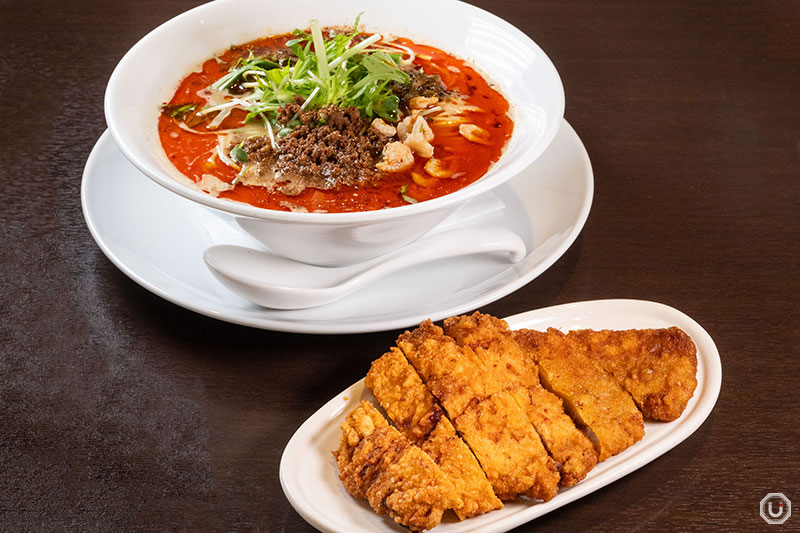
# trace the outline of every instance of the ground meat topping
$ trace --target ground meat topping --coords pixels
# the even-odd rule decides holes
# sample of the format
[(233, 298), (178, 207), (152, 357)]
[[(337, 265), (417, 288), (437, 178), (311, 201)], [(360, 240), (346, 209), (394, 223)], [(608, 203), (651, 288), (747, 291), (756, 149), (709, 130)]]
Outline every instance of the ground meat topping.
[(370, 122), (362, 117), (356, 107), (344, 108), (329, 106), (313, 110), (301, 110), (301, 103), (297, 101), (285, 106), (279, 113), (278, 121), (285, 125), (296, 118), (300, 123), (287, 136), (277, 139), (278, 151), (273, 151), (270, 140), (264, 136), (249, 139), (241, 146), (248, 154), (248, 160), (252, 165), (274, 160), (275, 178), (276, 185), (287, 195), (297, 195), (308, 186), (325, 190), (341, 186), (353, 186), (378, 175), (376, 164), (388, 139), (369, 127)]
[(246, 139), (242, 144), (242, 148), (248, 155), (248, 159), (251, 161), (256, 161), (260, 162), (265, 161), (271, 161), (274, 159), (274, 155), (271, 149), (271, 142), (268, 136), (253, 136)]
[(291, 65), (297, 62), (297, 57), (292, 53), (290, 49), (285, 47), (280, 48), (262, 47), (253, 49), (253, 55), (261, 57), (279, 64), (281, 66)]
[(411, 99), (417, 97), (435, 97), (439, 99), (445, 99), (449, 94), (443, 84), (439, 75), (429, 75), (425, 73), (418, 67), (403, 69), (410, 79), (410, 84), (392, 83), (392, 91), (398, 96), (406, 108), (410, 108)]
[[(275, 138), (275, 146), (269, 137), (263, 135), (247, 139), (241, 147), (249, 156), (240, 175), (241, 184), (276, 188), (288, 195), (296, 195), (309, 187), (325, 190), (335, 189), (340, 186), (353, 186), (377, 177), (383, 172), (398, 172), (389, 168), (407, 168), (406, 157), (395, 156), (402, 164), (390, 159), (382, 160), (382, 154), (385, 146), (394, 139), (393, 126), (379, 123), (371, 126), (370, 120), (362, 116), (356, 107), (342, 108), (334, 105), (311, 110), (303, 109), (303, 99), (297, 95), (294, 101), (278, 109), (277, 122), (291, 132), (284, 136)], [(410, 76), (410, 84), (395, 83), (392, 90), (401, 99), (401, 109), (408, 111), (420, 106), (411, 105), (416, 101), (436, 102), (449, 96), (438, 75), (427, 75), (420, 68), (412, 67), (403, 70)], [(409, 144), (410, 150), (428, 159), (434, 150), (427, 140)], [(384, 156), (395, 154), (397, 148)]]

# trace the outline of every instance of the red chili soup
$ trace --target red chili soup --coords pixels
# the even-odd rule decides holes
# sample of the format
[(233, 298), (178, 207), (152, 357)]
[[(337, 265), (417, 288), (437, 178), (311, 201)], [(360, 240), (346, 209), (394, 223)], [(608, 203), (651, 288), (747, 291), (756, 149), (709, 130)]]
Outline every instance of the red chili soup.
[[(159, 136), (166, 154), (177, 170), (195, 182), (216, 178), (223, 186), (214, 193), (220, 197), (268, 209), (316, 212), (350, 212), (383, 209), (436, 198), (456, 191), (479, 179), (500, 156), (513, 130), (507, 101), (490, 83), (464, 61), (436, 48), (401, 38), (387, 44), (408, 59), (427, 76), (426, 81), (439, 80), (448, 97), (409, 100), (418, 109), (411, 109), (401, 99), (397, 119), (422, 116), (432, 132), (432, 156), (426, 158), (422, 149), (412, 153), (414, 161), (402, 171), (374, 173), (371, 178), (352, 183), (321, 187), (307, 186), (298, 192), (240, 182), (238, 178), (245, 158), (252, 163), (256, 155), (244, 153), (248, 145), (240, 144), (241, 151), (220, 150), (217, 132), (234, 130), (246, 125), (247, 110), (235, 108), (216, 125), (211, 120), (219, 114), (198, 112), (209, 105), (202, 95), (206, 89), (226, 76), (241, 63), (240, 59), (285, 52), (287, 43), (296, 38), (296, 33), (259, 39), (230, 49), (204, 63), (199, 71), (190, 73), (180, 84), (173, 97), (164, 107), (159, 120)], [(276, 122), (262, 144), (281, 146), (283, 130), (276, 132), (280, 125)], [(217, 102), (223, 104), (238, 97), (234, 93), (250, 90), (254, 84), (243, 81), (241, 85), (227, 90), (232, 94)], [(398, 132), (398, 138), (384, 138), (379, 142), (392, 143), (407, 157)], [(384, 120), (389, 132), (399, 124)], [(306, 124), (307, 129), (322, 121)], [(315, 47), (309, 47), (309, 55), (314, 53)], [(278, 108), (271, 116), (280, 116)], [(385, 45), (382, 40), (372, 46)], [(298, 122), (299, 111), (292, 120)], [(299, 59), (292, 68), (298, 69)]]

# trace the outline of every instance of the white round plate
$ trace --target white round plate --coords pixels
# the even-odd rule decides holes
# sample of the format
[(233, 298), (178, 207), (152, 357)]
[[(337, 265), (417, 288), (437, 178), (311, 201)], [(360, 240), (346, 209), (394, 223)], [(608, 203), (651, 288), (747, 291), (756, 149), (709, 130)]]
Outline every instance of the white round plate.
[(202, 260), (203, 251), (216, 243), (263, 247), (241, 230), (233, 215), (206, 208), (176, 195), (154, 183), (132, 166), (118, 149), (107, 131), (101, 136), (87, 160), (82, 183), (82, 204), (87, 225), (102, 251), (125, 274), (150, 291), (174, 303), (210, 317), (252, 327), (289, 332), (339, 334), (389, 330), (412, 326), (427, 318), (435, 320), (472, 310), (505, 296), (534, 279), (560, 258), (577, 237), (587, 218), (593, 195), (593, 175), (588, 155), (574, 129), (564, 120), (552, 144), (538, 160), (516, 177), (492, 192), (505, 206), (464, 223), (502, 225), (520, 234), (530, 253), (520, 263), (510, 264), (506, 258), (494, 255), (477, 255), (430, 262), (389, 276), (340, 301), (317, 308), (297, 310), (276, 310), (259, 307), (233, 294), (214, 278)]
[[(547, 502), (524, 500), (506, 502), (504, 508), (459, 523), (452, 514), (433, 530), (438, 533), (455, 532), (499, 533), (512, 529), (586, 495), (645, 465), (670, 450), (692, 434), (711, 413), (721, 388), (722, 370), (718, 351), (711, 337), (697, 322), (678, 310), (659, 303), (634, 300), (597, 300), (556, 306), (523, 313), (506, 319), (512, 329), (524, 328), (542, 330), (552, 326), (565, 331), (573, 329), (614, 329), (679, 327), (691, 337), (697, 348), (698, 366), (696, 391), (680, 418), (670, 423), (645, 421), (645, 437), (623, 452), (600, 463), (580, 482), (572, 487), (562, 488), (554, 498)], [(382, 531), (406, 531), (387, 517), (376, 515), (365, 501), (357, 500), (348, 494), (339, 481), (337, 467), (331, 452), (338, 447), (341, 433), (340, 426), (346, 415), (364, 399), (375, 401), (362, 379), (328, 402), (300, 426), (286, 446), (280, 464), (281, 485), (290, 503), (301, 516), (319, 530), (327, 532), (372, 533)]]

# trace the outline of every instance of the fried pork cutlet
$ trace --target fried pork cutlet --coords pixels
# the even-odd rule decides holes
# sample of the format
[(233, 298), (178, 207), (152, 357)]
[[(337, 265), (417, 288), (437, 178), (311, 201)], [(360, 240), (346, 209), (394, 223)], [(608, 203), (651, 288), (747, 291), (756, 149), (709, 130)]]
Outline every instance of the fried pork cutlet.
[(461, 520), (503, 507), (501, 501), (496, 497), (486, 476), (472, 452), (460, 437), (416, 372), (399, 349), (394, 348), (373, 362), (365, 382), (400, 432), (413, 443), (420, 446), (442, 470), (454, 486), (462, 502), (461, 507), (454, 507), (454, 511)]
[(519, 330), (513, 332), (514, 337), (526, 353), (538, 363), (543, 386), (563, 399), (566, 409), (577, 423), (588, 429), (601, 461), (622, 451), (644, 437), (644, 428), (642, 416), (631, 398), (610, 375), (596, 366), (575, 341), (556, 329), (551, 328), (546, 332)]
[(462, 507), (454, 507), (454, 511), (460, 520), (482, 514), (489, 511), (502, 508), (503, 504), (495, 494), (493, 488), (472, 451), (457, 433), (453, 425), (448, 418), (443, 417), (437, 426), (421, 445), (422, 450), (429, 455), (447, 476), (453, 484), (462, 502)]
[(611, 374), (624, 389), (630, 394), (645, 417), (663, 421), (673, 421), (682, 414), (697, 385), (697, 361), (696, 348), (690, 337), (677, 326), (663, 329), (650, 329), (615, 331), (607, 330), (598, 331), (586, 330), (571, 331), (566, 335), (584, 346), (587, 354), (599, 367)]
[(472, 350), (460, 348), (452, 338), (445, 336), (441, 329), (428, 320), (420, 325), (417, 329), (403, 333), (397, 340), (397, 345), (422, 379), (426, 386), (444, 409), (452, 421), (465, 410), (467, 406), (506, 388), (492, 377)]
[(529, 357), (524, 354), (520, 346), (513, 338), (506, 322), (491, 316), (475, 312), (472, 316), (462, 316), (449, 318), (444, 321), (444, 331), (461, 345), (471, 347), (485, 365), (494, 369), (493, 374), (504, 375), (503, 380), (512, 384), (508, 390), (512, 395), (538, 433), (546, 448), (558, 465), (562, 485), (571, 486), (582, 480), (597, 462), (597, 454), (589, 438), (577, 428), (571, 418), (565, 413), (561, 399), (543, 388), (540, 383), (537, 364)]
[(394, 428), (390, 426), (373, 405), (365, 401), (345, 418), (341, 426), (342, 436), (339, 449), (333, 452), (339, 468), (341, 482), (351, 495), (358, 498), (366, 498), (372, 508), (379, 514), (387, 514), (398, 523), (414, 531), (430, 529), (438, 525), (445, 510), (461, 504), (452, 484), (441, 470), (424, 451), (413, 445)]
[(485, 366), (491, 368), (494, 375), (499, 376), (500, 381), (506, 385), (513, 385), (536, 386), (540, 385), (537, 362), (522, 353), (521, 349), (511, 335), (507, 325), (503, 320), (477, 312), (470, 316), (456, 316), (445, 319), (444, 324), (444, 331), (460, 345), (472, 349)]
[[(366, 498), (366, 491), (374, 481), (384, 464), (391, 464), (399, 452), (407, 446), (402, 439), (377, 438), (390, 432), (388, 423), (373, 405), (368, 402), (363, 402), (349, 414), (341, 425), (342, 433), (339, 448), (333, 452), (340, 474), (340, 479), (347, 490), (355, 497)], [(354, 460), (358, 453), (358, 461)]]
[(420, 445), (437, 426), (444, 413), (432, 395), (425, 387), (420, 377), (398, 348), (395, 347), (373, 362), (365, 380), (366, 387), (371, 389), (376, 398), (400, 432), (415, 444)]
[(479, 460), (498, 497), (502, 500), (511, 500), (521, 493), (531, 498), (548, 501), (556, 495), (560, 478), (556, 465), (547, 453), (539, 437), (509, 392), (502, 391), (471, 405), (453, 422)]
[(451, 419), (455, 427), (474, 453), (498, 497), (503, 500), (513, 499), (520, 494), (548, 501), (556, 494), (560, 477), (553, 461), (547, 453), (538, 435), (503, 383), (480, 360), (471, 349), (459, 347), (453, 339), (444, 335), (443, 331), (428, 320), (415, 330), (402, 334), (398, 339), (397, 344)]

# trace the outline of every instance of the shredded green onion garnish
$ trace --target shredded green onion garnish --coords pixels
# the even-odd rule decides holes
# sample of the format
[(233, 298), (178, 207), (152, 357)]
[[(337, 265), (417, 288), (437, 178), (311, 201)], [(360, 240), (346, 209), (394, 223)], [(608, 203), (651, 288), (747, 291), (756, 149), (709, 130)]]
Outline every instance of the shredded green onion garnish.
[(186, 115), (194, 111), (198, 104), (193, 103), (191, 104), (182, 104), (172, 105), (166, 104), (162, 106), (164, 110), (170, 117), (178, 119), (182, 118)]
[(406, 194), (409, 186), (408, 184), (404, 184), (400, 189), (399, 192), (402, 199), (408, 203), (413, 204), (418, 202), (419, 201), (415, 199)]
[[(325, 106), (355, 107), (367, 118), (379, 117), (391, 122), (397, 122), (400, 101), (390, 88), (393, 82), (404, 84), (411, 82), (408, 75), (399, 68), (401, 53), (393, 53), (383, 49), (369, 48), (382, 37), (375, 34), (353, 45), (354, 40), (359, 34), (358, 26), (359, 16), (356, 20), (352, 31), (334, 35), (325, 40), (317, 20), (310, 21), (310, 33), (299, 30), (293, 32), (296, 37), (285, 43), (293, 55), (293, 60), (282, 66), (274, 61), (250, 54), (240, 59), (227, 74), (214, 83), (211, 87), (224, 93), (225, 103), (199, 110), (199, 115), (233, 107), (247, 111), (246, 120), (258, 119), (264, 122), (271, 134), (274, 126), (278, 137), (286, 135), (294, 124), (290, 121), (288, 132), (277, 124), (278, 110), (299, 96), (303, 99), (302, 109), (313, 109)], [(231, 94), (230, 90), (234, 85), (245, 90), (245, 94)]]

